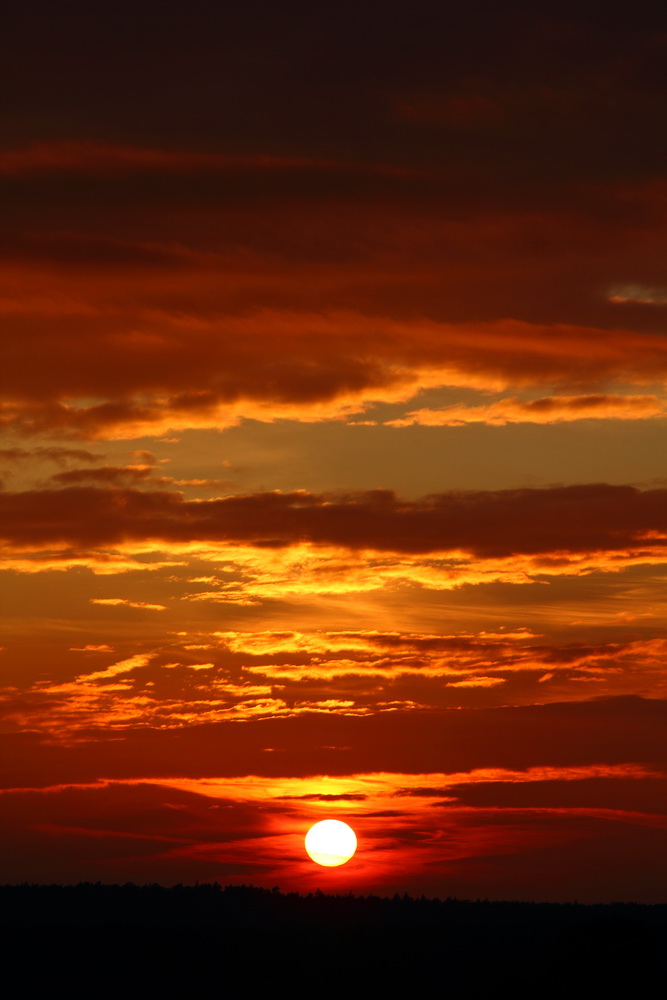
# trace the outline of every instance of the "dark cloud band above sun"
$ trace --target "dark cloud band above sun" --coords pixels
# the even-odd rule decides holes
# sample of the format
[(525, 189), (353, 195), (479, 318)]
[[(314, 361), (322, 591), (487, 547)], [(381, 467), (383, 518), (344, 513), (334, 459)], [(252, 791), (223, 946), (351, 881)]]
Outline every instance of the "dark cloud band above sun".
[[(118, 730), (107, 740), (83, 742), (52, 741), (31, 733), (2, 736), (6, 749), (0, 764), (0, 787), (15, 788), (95, 781), (101, 778), (196, 777), (343, 775), (358, 772), (428, 773), (436, 771), (455, 772), (492, 767), (518, 769), (546, 765), (561, 767), (634, 762), (663, 769), (665, 761), (664, 732), (666, 702), (636, 698), (616, 698), (594, 701), (498, 709), (459, 709), (442, 712), (391, 712), (368, 716), (308, 713), (289, 718), (250, 720), (240, 726), (234, 723), (190, 725), (174, 730), (149, 728)], [(563, 726), (569, 737), (563, 740)]]

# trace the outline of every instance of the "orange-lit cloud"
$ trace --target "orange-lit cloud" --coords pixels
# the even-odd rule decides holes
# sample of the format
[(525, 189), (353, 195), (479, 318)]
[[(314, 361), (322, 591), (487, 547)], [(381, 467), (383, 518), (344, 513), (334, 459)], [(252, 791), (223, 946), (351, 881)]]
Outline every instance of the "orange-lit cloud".
[[(666, 693), (662, 672), (666, 643), (662, 638), (589, 644), (554, 645), (529, 635), (442, 635), (407, 633), (320, 631), (316, 633), (214, 633), (207, 642), (171, 641), (163, 646), (144, 643), (140, 653), (114, 651), (108, 644), (90, 643), (69, 651), (94, 655), (63, 658), (52, 680), (26, 680), (1, 692), (3, 722), (8, 731), (25, 728), (67, 739), (67, 734), (114, 731), (137, 725), (176, 729), (193, 724), (293, 717), (314, 713), (368, 715), (413, 711), (416, 725), (425, 712), (472, 705), (545, 704), (567, 697), (580, 700), (582, 682), (595, 682), (598, 696), (648, 691), (656, 698)], [(13, 646), (5, 652), (9, 662), (16, 652)]]
[(131, 553), (124, 553), (95, 550), (71, 549), (67, 550), (43, 552), (26, 556), (7, 554), (3, 561), (3, 570), (32, 574), (54, 571), (65, 571), (78, 568), (85, 568), (100, 576), (111, 576), (121, 573), (137, 571), (143, 572), (148, 571), (158, 572), (165, 569), (182, 565), (182, 561), (172, 559), (160, 560), (148, 560), (134, 557)]
[(72, 651), (93, 652), (113, 652), (113, 648), (107, 644), (87, 644), (83, 647), (70, 647)]
[[(645, 384), (667, 375), (667, 350), (663, 340), (642, 334), (564, 327), (551, 329), (518, 322), (445, 324), (428, 321), (401, 322), (387, 317), (367, 317), (350, 313), (324, 315), (266, 312), (252, 316), (205, 319), (149, 314), (141, 320), (141, 332), (119, 334), (117, 320), (86, 321), (85, 328), (71, 322), (58, 323), (58, 349), (67, 353), (69, 365), (59, 367), (41, 322), (27, 338), (18, 339), (10, 345), (12, 377), (0, 413), (0, 424), (21, 433), (55, 433), (86, 438), (125, 438), (177, 429), (233, 426), (244, 418), (268, 421), (283, 418), (317, 421), (362, 413), (373, 402), (407, 401), (427, 387), (455, 386), (500, 390), (509, 386), (569, 382), (585, 383), (617, 378)], [(607, 416), (655, 415), (661, 411), (658, 400), (647, 398), (573, 401), (566, 397), (551, 404), (552, 416), (578, 411)], [(523, 404), (511, 401), (499, 408), (527, 415), (544, 413), (547, 403)], [(99, 367), (98, 352), (109, 353), (109, 363)], [(97, 397), (99, 402), (83, 405), (77, 398)], [(455, 408), (450, 419), (461, 423), (460, 411)]]
[[(654, 320), (636, 312), (633, 304), (664, 305), (654, 271), (665, 222), (664, 184), (647, 178), (569, 187), (567, 205), (542, 193), (526, 200), (509, 190), (486, 202), (463, 170), (377, 161), (373, 158), (240, 153), (103, 143), (83, 139), (29, 145), (0, 152), (0, 182), (13, 209), (7, 216), (8, 238), (0, 247), (0, 309), (8, 325), (0, 426), (22, 433), (120, 439), (192, 428), (230, 428), (243, 419), (317, 421), (361, 417), (376, 403), (409, 402), (425, 389), (444, 386), (499, 391), (538, 387), (563, 419), (588, 406), (590, 416), (631, 418), (651, 409), (650, 398), (631, 397), (627, 387), (651, 384), (667, 375), (665, 340)], [(466, 92), (398, 100), (409, 121), (446, 120), (453, 127), (488, 127), (517, 97)], [(512, 396), (503, 402), (503, 413), (535, 415), (530, 402)], [(460, 404), (466, 420), (478, 420), (483, 409)]]
[(605, 419), (636, 420), (667, 415), (667, 400), (662, 400), (655, 396), (618, 396), (597, 395), (593, 396), (548, 397), (530, 400), (507, 398), (483, 406), (454, 406), (435, 410), (423, 409), (410, 412), (405, 417), (386, 422), (391, 426), (402, 427), (418, 424), (429, 426), (458, 426), (468, 423), (481, 423), (499, 426), (509, 423), (525, 423), (550, 424), (587, 419)]
[(92, 604), (111, 606), (126, 606), (151, 610), (167, 610), (165, 606), (157, 604), (152, 604), (145, 602), (138, 602), (132, 601), (122, 598), (90, 598)]

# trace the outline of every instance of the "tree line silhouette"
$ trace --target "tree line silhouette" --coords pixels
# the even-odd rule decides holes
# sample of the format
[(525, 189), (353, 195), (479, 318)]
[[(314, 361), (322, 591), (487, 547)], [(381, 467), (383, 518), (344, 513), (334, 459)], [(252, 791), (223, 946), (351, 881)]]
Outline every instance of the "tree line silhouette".
[(47, 984), (72, 988), (78, 982), (103, 981), (124, 989), (124, 996), (144, 995), (146, 989), (186, 990), (199, 996), (212, 989), (219, 996), (240, 996), (249, 989), (274, 987), (282, 981), (304, 991), (320, 981), (325, 994), (343, 986), (349, 996), (366, 996), (384, 988), (394, 997), (398, 991), (466, 989), (473, 996), (491, 988), (511, 988), (515, 997), (566, 989), (568, 997), (608, 988), (649, 989), (667, 973), (664, 944), (667, 939), (667, 904), (646, 905), (622, 903), (593, 905), (416, 898), (405, 895), (393, 897), (288, 893), (249, 886), (222, 886), (216, 883), (176, 886), (87, 883), (76, 885), (0, 885), (0, 951)]

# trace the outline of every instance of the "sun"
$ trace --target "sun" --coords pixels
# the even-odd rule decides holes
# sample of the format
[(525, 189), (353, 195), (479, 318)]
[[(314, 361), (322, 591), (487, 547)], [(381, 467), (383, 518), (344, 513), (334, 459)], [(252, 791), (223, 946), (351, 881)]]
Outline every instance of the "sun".
[(353, 856), (357, 848), (357, 840), (354, 830), (347, 824), (338, 820), (324, 820), (317, 823), (310, 828), (305, 838), (305, 845), (306, 851), (312, 860), (321, 866), (332, 867), (344, 864)]

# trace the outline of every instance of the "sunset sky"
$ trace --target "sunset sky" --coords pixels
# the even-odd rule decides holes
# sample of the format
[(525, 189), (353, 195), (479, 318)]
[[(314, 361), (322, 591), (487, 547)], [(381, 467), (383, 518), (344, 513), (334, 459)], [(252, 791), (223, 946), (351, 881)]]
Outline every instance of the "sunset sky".
[[(667, 14), (664, 3), (448, 2), (114, 2), (27, 0), (6, 10), (2, 42), (0, 321), (0, 588), (0, 882), (240, 882), (290, 890), (518, 899), (651, 902), (667, 900), (667, 588)], [(356, 858), (338, 869), (318, 868), (303, 852), (308, 826), (326, 817), (348, 821), (360, 840)]]

